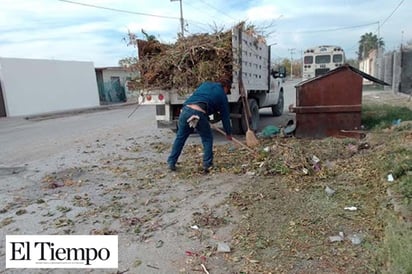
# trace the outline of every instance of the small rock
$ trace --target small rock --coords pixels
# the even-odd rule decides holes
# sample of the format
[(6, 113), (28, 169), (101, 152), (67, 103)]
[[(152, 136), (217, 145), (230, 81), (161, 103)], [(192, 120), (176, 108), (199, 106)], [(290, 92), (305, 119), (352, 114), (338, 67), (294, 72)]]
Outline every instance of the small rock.
[(326, 194), (329, 196), (331, 196), (335, 194), (335, 190), (334, 190), (328, 186), (326, 186), (325, 189)]
[(217, 252), (223, 253), (227, 253), (231, 252), (231, 250), (228, 244), (221, 242), (218, 243)]

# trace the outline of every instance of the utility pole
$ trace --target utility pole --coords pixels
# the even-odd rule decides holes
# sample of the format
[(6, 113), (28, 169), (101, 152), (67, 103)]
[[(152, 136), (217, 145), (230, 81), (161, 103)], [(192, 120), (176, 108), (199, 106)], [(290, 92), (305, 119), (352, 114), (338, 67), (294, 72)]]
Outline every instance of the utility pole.
[(290, 51), (291, 57), (290, 64), (291, 62), (290, 67), (291, 75), (291, 79), (293, 79), (293, 54), (294, 54), (296, 49), (295, 48), (291, 48), (287, 50)]
[(181, 32), (181, 37), (184, 37), (184, 22), (183, 13), (182, 0), (169, 0), (172, 2), (179, 1), (180, 3), (180, 16)]

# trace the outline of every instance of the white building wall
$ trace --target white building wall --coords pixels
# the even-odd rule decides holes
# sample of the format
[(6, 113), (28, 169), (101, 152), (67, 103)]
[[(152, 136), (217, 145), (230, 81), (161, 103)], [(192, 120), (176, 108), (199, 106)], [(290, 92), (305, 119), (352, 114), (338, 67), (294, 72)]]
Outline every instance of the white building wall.
[(53, 60), (24, 59), (12, 58), (0, 58), (0, 79), (2, 83), (6, 112), (8, 117), (17, 116), (38, 114), (94, 107), (99, 105), (99, 97), (94, 66), (92, 62), (63, 61)]
[(126, 71), (114, 70), (106, 69), (108, 70), (103, 70), (103, 81), (105, 82), (109, 82), (111, 81), (111, 77), (119, 77), (121, 85), (124, 85), (127, 80), (128, 77), (132, 77), (132, 73)]

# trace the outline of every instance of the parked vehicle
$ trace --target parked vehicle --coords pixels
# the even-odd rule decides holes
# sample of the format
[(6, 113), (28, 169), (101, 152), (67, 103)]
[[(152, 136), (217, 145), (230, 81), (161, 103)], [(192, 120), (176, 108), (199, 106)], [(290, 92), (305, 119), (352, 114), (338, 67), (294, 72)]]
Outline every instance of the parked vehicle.
[[(231, 93), (228, 97), (230, 107), (232, 127), (235, 134), (242, 134), (247, 131), (247, 127), (239, 87), (239, 79), (241, 78), (245, 89), (251, 115), (250, 120), (250, 128), (257, 131), (259, 123), (259, 109), (264, 108), (271, 108), (273, 116), (278, 116), (282, 115), (284, 106), (284, 90), (282, 85), (284, 76), (286, 76), (284, 67), (275, 72), (271, 62), (271, 50), (262, 37), (257, 36), (239, 26), (237, 26), (231, 29), (231, 48), (233, 55), (233, 64), (230, 64), (233, 82), (232, 86)], [(156, 118), (158, 127), (176, 129), (177, 122), (181, 107), (190, 94), (181, 94), (167, 90), (151, 90), (148, 92), (143, 92), (140, 101), (143, 104), (156, 104)], [(215, 122), (219, 121), (219, 114), (211, 116), (211, 122)]]
[(305, 80), (322, 75), (328, 72), (333, 69), (337, 68), (341, 66), (345, 63), (345, 55), (344, 51), (341, 47), (337, 46), (329, 45), (322, 45), (316, 47), (310, 48), (304, 51), (303, 62), (303, 80)]

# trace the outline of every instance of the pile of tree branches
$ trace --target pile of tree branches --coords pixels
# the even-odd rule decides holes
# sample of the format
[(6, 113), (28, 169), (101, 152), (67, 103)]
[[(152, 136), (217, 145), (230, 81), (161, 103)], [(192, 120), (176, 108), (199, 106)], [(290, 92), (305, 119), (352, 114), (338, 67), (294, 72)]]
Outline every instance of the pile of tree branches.
[(190, 93), (201, 83), (205, 81), (215, 81), (224, 75), (232, 75), (233, 58), (232, 45), (232, 35), (231, 31), (217, 31), (212, 34), (198, 34), (185, 37), (181, 37), (173, 44), (165, 44), (161, 43), (152, 37), (146, 36), (147, 40), (137, 39), (136, 42), (138, 49), (139, 60), (134, 66), (140, 73), (141, 77), (136, 83), (136, 88), (148, 90), (158, 89), (174, 91), (180, 94)]

